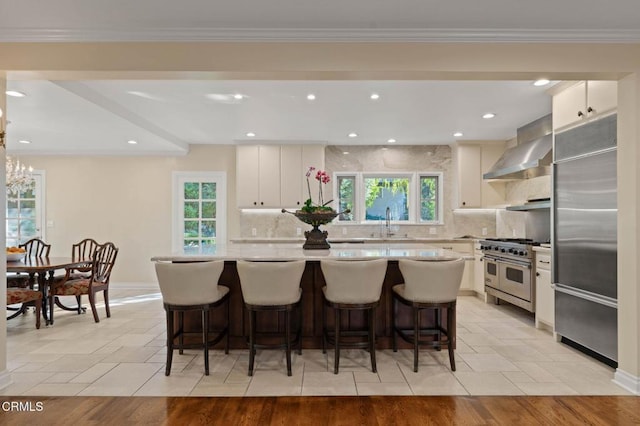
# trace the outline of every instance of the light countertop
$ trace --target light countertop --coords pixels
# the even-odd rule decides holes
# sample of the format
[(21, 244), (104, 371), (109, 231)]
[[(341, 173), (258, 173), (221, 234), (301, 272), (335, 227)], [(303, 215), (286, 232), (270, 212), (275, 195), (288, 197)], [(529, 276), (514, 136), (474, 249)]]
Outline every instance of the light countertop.
[[(444, 238), (440, 237), (436, 238), (395, 236), (393, 237), (362, 237), (328, 238), (329, 244), (354, 243), (383, 243), (387, 244), (410, 243), (419, 243), (423, 244), (434, 243), (461, 242), (473, 242), (475, 238)], [(305, 239), (301, 237), (276, 237), (272, 238), (260, 237), (252, 237), (248, 238), (237, 238), (229, 240), (233, 244), (244, 244), (248, 243), (252, 244), (271, 243), (304, 243)]]
[(303, 250), (300, 243), (261, 243), (247, 244), (233, 244), (216, 246), (203, 251), (197, 248), (182, 252), (155, 256), (150, 259), (154, 261), (196, 261), (219, 260), (259, 260), (268, 261), (301, 260), (317, 261), (322, 259), (345, 260), (365, 260), (379, 258), (385, 258), (391, 260), (406, 259), (429, 260), (448, 260), (462, 257), (466, 259), (473, 259), (473, 255), (461, 253), (439, 248), (422, 243), (372, 243), (350, 244), (333, 244), (329, 250)]

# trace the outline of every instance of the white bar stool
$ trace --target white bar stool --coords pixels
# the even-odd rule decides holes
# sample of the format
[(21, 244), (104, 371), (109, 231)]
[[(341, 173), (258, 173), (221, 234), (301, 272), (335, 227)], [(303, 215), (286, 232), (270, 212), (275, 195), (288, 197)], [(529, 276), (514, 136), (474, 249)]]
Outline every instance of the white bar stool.
[[(301, 300), (302, 292), (300, 285), (306, 261), (265, 262), (237, 261), (237, 267), (244, 303), (249, 313), (249, 359), (248, 376), (253, 375), (256, 348), (286, 348), (287, 375), (291, 377), (291, 350), (292, 342), (297, 342), (298, 348), (298, 354), (301, 354), (301, 337), (302, 317)], [(284, 312), (285, 318), (285, 340), (283, 344), (256, 344), (256, 315), (257, 311), (273, 311)], [(294, 340), (291, 336), (291, 313), (294, 309), (298, 309), (299, 319)]]
[[(393, 308), (392, 317), (393, 339), (393, 350), (397, 353), (397, 336), (414, 345), (414, 372), (418, 372), (419, 345), (425, 345), (439, 349), (444, 346), (448, 347), (451, 370), (456, 371), (454, 358), (456, 301), (461, 282), (465, 264), (464, 259), (460, 258), (455, 260), (439, 261), (399, 260), (399, 267), (405, 283), (393, 286)], [(412, 308), (413, 329), (402, 329), (396, 325), (397, 301)], [(426, 309), (435, 309), (435, 322), (433, 327), (420, 327), (420, 312)], [(441, 309), (445, 309), (447, 317), (447, 329), (443, 328), (440, 323), (440, 315)], [(420, 337), (424, 335), (435, 335), (435, 340), (424, 340)], [(448, 338), (442, 340), (443, 335)]]
[[(209, 375), (209, 346), (217, 343), (225, 336), (225, 354), (228, 354), (229, 342), (229, 288), (217, 284), (225, 265), (223, 261), (211, 261), (213, 262), (183, 263), (168, 263), (158, 262), (155, 266), (166, 313), (167, 325), (167, 354), (165, 375), (169, 376), (171, 368), (175, 338), (179, 339), (178, 347), (179, 353), (183, 354), (184, 344), (184, 312), (191, 310), (200, 310), (202, 315), (202, 346), (204, 350), (205, 375)], [(226, 323), (221, 330), (217, 331), (213, 340), (209, 341), (209, 311), (226, 304)], [(178, 313), (178, 330), (174, 334), (174, 313)]]
[[(334, 365), (334, 373), (338, 375), (340, 351), (341, 347), (369, 348), (372, 371), (377, 372), (375, 352), (375, 334), (376, 307), (378, 306), (387, 269), (387, 259), (377, 259), (377, 260), (349, 261), (320, 260), (320, 265), (326, 284), (323, 288), (324, 298), (324, 306), (322, 310), (323, 342), (323, 353), (326, 353), (327, 342), (334, 345), (335, 352)], [(368, 326), (366, 331), (341, 330), (341, 323), (342, 311), (364, 310), (368, 317)], [(327, 307), (333, 308), (335, 316), (334, 332), (328, 330), (325, 311)], [(341, 336), (368, 336), (367, 341), (346, 342)]]

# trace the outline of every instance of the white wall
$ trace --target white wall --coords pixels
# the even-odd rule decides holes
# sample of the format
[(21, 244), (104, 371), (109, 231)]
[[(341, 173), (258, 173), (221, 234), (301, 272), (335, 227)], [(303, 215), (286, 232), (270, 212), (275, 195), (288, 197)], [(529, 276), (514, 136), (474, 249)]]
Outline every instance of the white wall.
[(171, 223), (172, 171), (227, 171), (228, 193), (227, 225), (229, 238), (238, 234), (238, 217), (235, 196), (235, 146), (207, 146), (193, 145), (188, 155), (179, 157), (138, 157), (22, 156), (21, 160), (39, 170), (44, 170), (46, 177), (46, 221), (53, 221), (53, 227), (46, 228), (46, 241), (52, 245), (51, 256), (69, 256), (73, 243), (87, 237), (93, 238), (100, 242), (113, 241), (120, 249), (112, 279), (119, 281), (150, 282), (155, 280), (155, 273), (150, 258), (155, 255), (168, 254), (171, 250)]

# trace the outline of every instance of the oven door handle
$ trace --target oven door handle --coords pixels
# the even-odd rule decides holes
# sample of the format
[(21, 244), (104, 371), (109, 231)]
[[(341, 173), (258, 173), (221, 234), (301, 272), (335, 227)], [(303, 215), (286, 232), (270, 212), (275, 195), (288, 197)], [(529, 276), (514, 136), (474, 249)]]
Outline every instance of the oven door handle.
[(528, 269), (532, 269), (532, 265), (531, 262), (515, 260), (516, 259), (508, 259), (508, 260), (503, 258), (491, 256), (489, 255), (485, 255), (484, 258), (490, 261), (492, 261), (499, 264), (519, 266), (520, 267), (524, 267)]

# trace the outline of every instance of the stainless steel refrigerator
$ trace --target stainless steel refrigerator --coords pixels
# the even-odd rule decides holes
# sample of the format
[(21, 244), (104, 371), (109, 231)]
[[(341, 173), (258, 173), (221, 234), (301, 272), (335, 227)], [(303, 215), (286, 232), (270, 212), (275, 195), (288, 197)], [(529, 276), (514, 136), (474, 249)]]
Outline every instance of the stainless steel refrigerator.
[(555, 331), (562, 337), (587, 349), (615, 364), (617, 360), (617, 182), (616, 174), (617, 115), (614, 114), (555, 135), (554, 139), (552, 244), (553, 256), (553, 281), (555, 285)]

